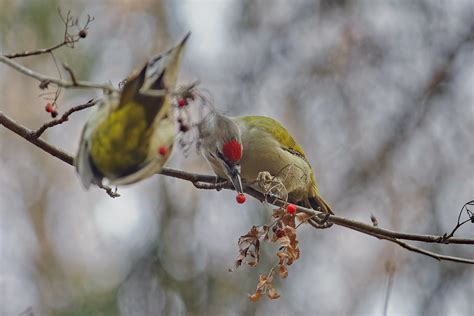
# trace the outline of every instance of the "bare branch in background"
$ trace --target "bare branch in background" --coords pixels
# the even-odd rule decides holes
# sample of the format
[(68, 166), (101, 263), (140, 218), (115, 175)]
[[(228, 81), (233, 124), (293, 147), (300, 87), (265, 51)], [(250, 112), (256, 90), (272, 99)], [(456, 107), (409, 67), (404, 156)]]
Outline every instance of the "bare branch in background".
[[(445, 233), (442, 237), (446, 240), (448, 240), (454, 236), (454, 234), (460, 227), (469, 222), (474, 223), (474, 213), (467, 207), (470, 206), (474, 206), (474, 200), (472, 200), (464, 204), (459, 213), (456, 226), (454, 228), (449, 234)], [(461, 221), (462, 213), (466, 213), (468, 215), (468, 219)]]
[(35, 315), (32, 307), (28, 307), (28, 308), (19, 314), (18, 316), (33, 316)]
[(76, 82), (60, 79), (53, 77), (44, 75), (34, 71), (0, 54), (0, 62), (5, 64), (24, 74), (33, 78), (40, 81), (39, 89), (46, 89), (50, 84), (54, 84), (61, 87), (66, 88), (88, 88), (101, 89), (107, 91), (119, 91), (109, 84), (99, 84), (91, 82), (85, 81), (76, 81)]
[(388, 315), (388, 308), (391, 296), (391, 294), (393, 286), (394, 277), (396, 270), (395, 264), (389, 260), (385, 262), (385, 269), (387, 273), (387, 286), (384, 304), (384, 311), (383, 315), (386, 316)]
[(413, 134), (415, 130), (424, 124), (429, 121), (429, 115), (434, 107), (432, 104), (433, 98), (440, 94), (451, 79), (451, 74), (454, 62), (460, 51), (465, 45), (470, 44), (474, 41), (474, 24), (470, 29), (446, 55), (444, 62), (432, 72), (422, 90), (416, 97), (414, 103), (418, 106), (407, 107), (399, 117), (397, 123), (393, 124), (393, 130), (390, 136), (379, 149), (376, 154), (359, 164), (360, 167), (351, 172), (345, 182), (345, 186), (341, 190), (341, 192), (349, 192), (353, 188), (355, 183), (360, 184), (369, 182), (376, 177), (380, 175), (382, 171), (386, 169), (395, 153), (405, 142), (405, 140), (410, 139), (409, 135)]
[[(5, 57), (11, 59), (31, 56), (43, 54), (52, 52), (64, 46), (74, 48), (75, 44), (86, 37), (88, 32), (89, 24), (94, 21), (94, 17), (88, 15), (85, 23), (83, 27), (80, 27), (79, 23), (79, 19), (72, 16), (69, 10), (65, 17), (58, 7), (58, 12), (60, 17), (63, 22), (65, 28), (63, 40), (61, 43), (54, 45), (48, 48), (40, 49), (35, 50), (9, 54), (4, 54)], [(79, 29), (74, 33), (70, 33), (70, 27), (76, 27)]]
[[(311, 216), (318, 216), (322, 215), (327, 217), (328, 222), (354, 230), (380, 239), (384, 239), (397, 244), (406, 249), (440, 260), (450, 261), (463, 263), (474, 264), (474, 259), (462, 258), (437, 254), (408, 244), (398, 239), (443, 244), (465, 244), (474, 245), (474, 239), (449, 237), (449, 239), (443, 235), (426, 235), (397, 232), (385, 229), (368, 224), (333, 215), (328, 215), (324, 213), (299, 206), (297, 206), (297, 212), (307, 214)], [(55, 157), (65, 162), (70, 165), (73, 165), (73, 157), (41, 139), (32, 136), (35, 132), (17, 123), (1, 112), (0, 113), (0, 124)], [(223, 188), (233, 190), (231, 186), (222, 182), (218, 177), (213, 176), (196, 174), (174, 169), (164, 168), (160, 174), (188, 181), (198, 187), (200, 186), (206, 189), (221, 189)], [(246, 193), (262, 202), (268, 202), (267, 198), (264, 194), (249, 187), (245, 188)], [(275, 197), (270, 204), (280, 207), (285, 207), (288, 203)], [(116, 192), (110, 188), (99, 185), (102, 188), (112, 197), (117, 197)], [(208, 183), (208, 186), (201, 185)]]
[(73, 84), (77, 86), (78, 84), (75, 76), (73, 71), (68, 65), (63, 63), (63, 68), (67, 71), (70, 76), (71, 80), (73, 83)]

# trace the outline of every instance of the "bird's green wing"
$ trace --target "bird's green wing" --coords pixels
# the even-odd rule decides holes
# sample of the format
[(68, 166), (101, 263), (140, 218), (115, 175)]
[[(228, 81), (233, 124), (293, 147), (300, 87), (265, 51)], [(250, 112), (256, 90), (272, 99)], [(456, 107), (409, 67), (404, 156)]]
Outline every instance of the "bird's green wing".
[(283, 149), (290, 151), (300, 156), (306, 160), (305, 154), (302, 149), (291, 135), (283, 125), (277, 121), (271, 118), (263, 116), (244, 116), (237, 119), (244, 122), (248, 127), (261, 129), (272, 135), (281, 145)]
[(121, 92), (121, 96), (119, 104), (119, 108), (131, 102), (139, 95), (139, 91), (143, 84), (145, 80), (145, 76), (147, 68), (146, 64), (139, 72), (135, 72), (130, 75), (126, 80)]

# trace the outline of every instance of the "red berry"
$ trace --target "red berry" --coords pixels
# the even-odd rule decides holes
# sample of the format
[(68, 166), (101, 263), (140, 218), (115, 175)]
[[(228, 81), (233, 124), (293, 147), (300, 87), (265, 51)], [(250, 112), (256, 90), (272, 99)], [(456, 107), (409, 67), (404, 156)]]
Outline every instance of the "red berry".
[(167, 147), (165, 146), (161, 146), (158, 151), (160, 155), (165, 156), (168, 152), (169, 151)]
[(51, 113), (54, 111), (53, 105), (51, 103), (47, 103), (47, 105), (45, 107), (46, 112)]
[(246, 199), (246, 196), (242, 193), (238, 193), (236, 197), (236, 199), (237, 203), (241, 204), (245, 203)]
[(180, 98), (176, 101), (178, 102), (178, 106), (181, 108), (185, 106), (186, 104), (186, 100), (182, 98)]
[(297, 209), (296, 205), (292, 204), (288, 204), (287, 207), (287, 211), (288, 213), (293, 215), (295, 214)]

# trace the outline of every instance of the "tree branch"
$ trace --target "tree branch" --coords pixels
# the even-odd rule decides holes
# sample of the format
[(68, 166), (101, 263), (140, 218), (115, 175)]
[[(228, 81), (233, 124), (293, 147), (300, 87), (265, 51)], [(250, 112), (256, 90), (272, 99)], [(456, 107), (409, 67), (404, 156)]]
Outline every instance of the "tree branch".
[(40, 88), (45, 89), (51, 83), (61, 87), (68, 88), (92, 88), (105, 90), (110, 92), (115, 91), (119, 91), (109, 84), (100, 84), (92, 82), (84, 81), (75, 81), (75, 82), (44, 75), (34, 71), (0, 54), (0, 62), (5, 64), (26, 75), (40, 81)]
[(35, 131), (31, 133), (31, 137), (35, 138), (39, 138), (44, 132), (47, 129), (56, 125), (62, 124), (62, 123), (66, 122), (71, 114), (93, 106), (98, 102), (94, 99), (90, 99), (87, 103), (75, 106), (71, 108), (63, 114), (60, 118), (52, 120), (44, 124), (39, 128)]
[(4, 54), (4, 56), (10, 59), (32, 56), (43, 54), (50, 53), (64, 46), (68, 46), (74, 49), (74, 44), (78, 42), (86, 37), (89, 25), (93, 20), (94, 22), (94, 17), (88, 15), (85, 25), (78, 30), (77, 33), (73, 34), (69, 33), (69, 28), (75, 26), (79, 27), (79, 20), (72, 17), (69, 10), (64, 18), (59, 8), (58, 7), (58, 12), (60, 17), (64, 24), (65, 28), (63, 41), (60, 43), (47, 48), (30, 51), (26, 51), (18, 53), (8, 54)]
[(26, 51), (18, 53), (9, 54), (5, 54), (4, 56), (10, 59), (25, 57), (43, 54), (51, 52), (59, 48), (68, 44), (67, 42), (63, 41), (63, 42), (50, 47), (49, 48), (39, 49), (32, 51)]
[[(474, 260), (470, 259), (441, 255), (413, 246), (399, 240), (399, 239), (442, 244), (474, 244), (474, 239), (449, 237), (445, 235), (431, 235), (404, 233), (384, 229), (367, 224), (334, 215), (330, 215), (314, 210), (297, 206), (297, 211), (313, 216), (323, 215), (327, 217), (328, 222), (354, 230), (377, 238), (386, 240), (397, 244), (406, 249), (440, 260), (459, 262), (463, 263), (474, 264)], [(0, 110), (0, 124), (48, 153), (70, 165), (73, 165), (73, 159), (70, 155), (39, 138), (34, 137), (35, 132), (17, 123), (4, 114)], [(168, 168), (164, 168), (160, 174), (166, 176), (172, 177), (191, 182), (195, 186), (199, 188), (212, 189), (233, 189), (231, 184), (215, 176), (197, 174)], [(262, 202), (266, 202), (279, 207), (285, 207), (287, 202), (273, 197), (270, 203), (267, 196), (247, 186), (244, 191), (249, 195), (257, 199)], [(110, 188), (102, 186), (111, 197), (116, 193)]]
[[(72, 166), (74, 165), (74, 159), (71, 155), (52, 145), (37, 137), (36, 132), (29, 129), (17, 123), (13, 120), (8, 117), (2, 112), (0, 110), (0, 125), (2, 125), (41, 149), (46, 152), (55, 157)], [(119, 196), (116, 192), (109, 187), (101, 184), (97, 186), (104, 189), (108, 195), (114, 198), (115, 197)]]
[(0, 111), (0, 125), (4, 126), (18, 135), (40, 148), (44, 151), (70, 165), (73, 165), (73, 157), (54, 146), (48, 143), (41, 139), (34, 136), (35, 132), (21, 125), (5, 115), (4, 113)]

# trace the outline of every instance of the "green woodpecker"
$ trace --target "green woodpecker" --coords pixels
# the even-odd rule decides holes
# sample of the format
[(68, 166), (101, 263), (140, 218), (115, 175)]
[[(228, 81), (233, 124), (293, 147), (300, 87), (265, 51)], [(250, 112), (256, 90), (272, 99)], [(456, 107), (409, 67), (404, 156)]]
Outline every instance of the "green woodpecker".
[(188, 34), (179, 44), (166, 52), (153, 58), (138, 72), (129, 77), (120, 92), (113, 92), (105, 96), (97, 105), (83, 129), (79, 150), (75, 159), (75, 165), (83, 184), (87, 188), (93, 183), (101, 183), (103, 178), (108, 179), (110, 184), (130, 184), (148, 177), (160, 171), (170, 155), (176, 132), (176, 123), (171, 94), (175, 88), (183, 48), (190, 34)]
[[(279, 197), (287, 197), (288, 202), (315, 209), (319, 209), (326, 213), (333, 214), (330, 206), (320, 197), (312, 168), (302, 149), (286, 129), (280, 123), (269, 117), (260, 116), (229, 117), (213, 112), (204, 118), (199, 127), (201, 143), (201, 151), (217, 176), (231, 180), (237, 192), (243, 193), (243, 183), (261, 191), (265, 186), (271, 190), (272, 185), (281, 184), (285, 192)], [(269, 183), (268, 187), (265, 182)]]

